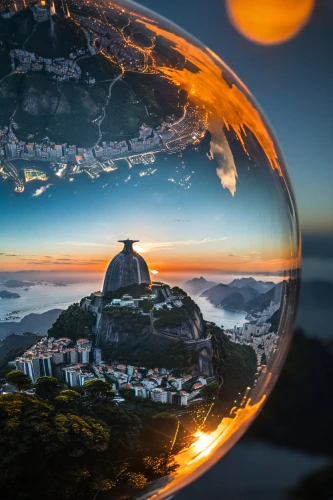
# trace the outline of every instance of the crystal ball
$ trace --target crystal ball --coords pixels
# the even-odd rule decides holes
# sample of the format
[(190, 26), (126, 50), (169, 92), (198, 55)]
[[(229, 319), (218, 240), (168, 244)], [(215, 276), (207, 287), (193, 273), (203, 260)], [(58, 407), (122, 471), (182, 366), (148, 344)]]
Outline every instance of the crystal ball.
[(0, 209), (2, 216), (0, 246), (0, 339), (16, 334), (10, 366), (4, 370), (0, 398), (1, 490), (7, 500), (28, 498), (63, 499), (167, 499), (218, 461), (238, 440), (262, 408), (277, 379), (291, 340), (295, 317), (300, 264), (300, 234), (294, 196), (278, 143), (249, 91), (233, 72), (209, 49), (171, 23), (129, 1), (36, 0), (8, 0), (0, 3)]

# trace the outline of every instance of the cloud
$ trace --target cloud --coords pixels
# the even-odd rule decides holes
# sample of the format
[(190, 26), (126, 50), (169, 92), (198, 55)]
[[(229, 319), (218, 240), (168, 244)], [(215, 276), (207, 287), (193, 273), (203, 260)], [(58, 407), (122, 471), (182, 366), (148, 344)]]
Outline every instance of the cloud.
[(63, 260), (57, 260), (51, 261), (53, 260), (24, 259), (20, 259), (26, 261), (30, 264), (37, 265), (45, 265), (66, 266), (72, 266), (70, 265), (82, 266), (80, 265), (88, 266), (97, 264), (101, 262), (105, 262), (107, 261), (93, 260), (77, 260), (73, 259), (73, 260), (69, 259), (65, 261)]
[(207, 243), (223, 241), (227, 240), (227, 237), (222, 237), (220, 238), (207, 238), (200, 240), (193, 240), (175, 241), (161, 242), (149, 243), (145, 243), (144, 246), (146, 250), (147, 251), (162, 248), (172, 248), (176, 246), (200, 245)]
[(223, 124), (220, 119), (214, 118), (210, 118), (209, 131), (211, 135), (210, 148), (210, 155), (217, 161), (218, 165), (216, 169), (216, 173), (219, 178), (224, 189), (229, 189), (230, 193), (234, 196), (236, 189), (237, 172), (232, 153), (228, 142), (223, 130)]
[(47, 184), (49, 185), (42, 186), (35, 191), (32, 195), (32, 197), (37, 197), (41, 196), (44, 192), (52, 186), (52, 184)]
[(255, 250), (253, 251), (251, 251), (250, 254), (257, 255), (261, 255), (261, 252), (259, 252)]
[(92, 242), (72, 241), (59, 241), (57, 242), (53, 242), (53, 244), (65, 246), (70, 246), (89, 247), (109, 247), (109, 245), (100, 243)]

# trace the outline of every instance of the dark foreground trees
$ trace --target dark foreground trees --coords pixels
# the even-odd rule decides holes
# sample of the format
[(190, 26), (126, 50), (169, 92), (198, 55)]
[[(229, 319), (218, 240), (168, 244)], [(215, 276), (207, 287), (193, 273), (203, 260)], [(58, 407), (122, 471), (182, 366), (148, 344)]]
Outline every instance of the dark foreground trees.
[(91, 474), (92, 459), (107, 449), (110, 436), (107, 426), (89, 417), (66, 413), (56, 412), (54, 407), (39, 399), (19, 394), (14, 395), (5, 395), (0, 398), (0, 452), (1, 456), (0, 477), (0, 488), (3, 498), (10, 500), (25, 498), (62, 498), (81, 498), (84, 491), (94, 491), (96, 486), (100, 487), (105, 479), (102, 474), (98, 476)]
[(102, 403), (95, 404), (74, 390), (61, 391), (56, 397), (51, 393), (49, 400), (20, 393), (0, 396), (0, 484), (1, 498), (8, 500), (34, 499), (57, 500), (91, 500), (98, 491), (98, 499), (107, 498), (122, 499), (130, 496), (144, 487), (149, 481), (174, 470), (175, 466), (170, 456), (166, 453), (164, 440), (153, 442), (153, 448), (146, 438), (151, 419), (145, 418), (143, 433), (143, 420), (136, 415), (134, 408), (122, 409), (106, 397)]
[(55, 393), (57, 389), (59, 384), (57, 379), (53, 377), (49, 376), (41, 376), (37, 381), (35, 385), (35, 389), (36, 395), (44, 399), (51, 398)]
[(28, 389), (33, 386), (32, 385), (30, 377), (22, 372), (17, 370), (14, 370), (6, 374), (6, 382), (16, 387), (18, 391), (22, 391), (23, 390)]

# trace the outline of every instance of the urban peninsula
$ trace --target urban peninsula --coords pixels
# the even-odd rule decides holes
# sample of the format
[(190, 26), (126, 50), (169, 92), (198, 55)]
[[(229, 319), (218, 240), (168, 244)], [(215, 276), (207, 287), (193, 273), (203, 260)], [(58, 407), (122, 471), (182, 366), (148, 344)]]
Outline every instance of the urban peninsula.
[[(23, 193), (27, 182), (34, 180), (45, 181), (53, 175), (74, 180), (76, 175), (84, 172), (92, 179), (117, 170), (117, 159), (127, 160), (129, 168), (138, 164), (149, 165), (155, 162), (157, 153), (172, 154), (197, 145), (207, 132), (207, 117), (189, 101), (185, 93), (159, 75), (154, 62), (162, 49), (164, 57), (174, 60), (174, 52), (171, 47), (159, 47), (155, 38), (147, 33), (148, 45), (135, 40), (133, 22), (129, 16), (124, 31), (124, 14), (115, 6), (112, 21), (102, 22), (90, 17), (88, 8), (87, 13), (68, 3), (43, 2), (15, 2), (15, 8), (1, 13), (0, 23), (3, 27), (0, 37), (0, 62), (4, 62), (0, 91), (0, 177), (13, 180), (16, 193)], [(48, 170), (44, 171), (33, 164), (39, 162), (48, 162)], [(27, 160), (27, 168), (18, 167), (14, 160)], [(25, 20), (23, 33), (17, 34), (18, 26)]]

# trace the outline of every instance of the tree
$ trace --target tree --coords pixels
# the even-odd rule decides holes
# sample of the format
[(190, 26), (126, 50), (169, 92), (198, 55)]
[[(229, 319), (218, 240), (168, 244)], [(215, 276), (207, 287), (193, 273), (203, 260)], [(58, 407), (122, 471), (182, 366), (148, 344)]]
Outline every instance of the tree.
[(177, 415), (167, 412), (156, 413), (152, 418), (155, 419), (163, 419), (174, 420), (178, 420), (178, 419)]
[(16, 387), (18, 391), (22, 391), (22, 390), (30, 388), (32, 384), (30, 377), (22, 372), (18, 370), (15, 370), (8, 373), (7, 372), (6, 378), (6, 382)]
[(61, 391), (55, 398), (55, 401), (62, 403), (71, 403), (79, 399), (80, 398), (80, 394), (74, 390), (69, 389)]
[(144, 469), (149, 479), (153, 479), (157, 477), (165, 476), (176, 470), (178, 466), (174, 461), (172, 457), (168, 456), (145, 456), (143, 460)]
[(219, 390), (220, 387), (218, 383), (214, 383), (207, 385), (202, 389), (201, 393), (205, 400), (214, 400), (218, 394)]
[(92, 330), (95, 325), (96, 319), (94, 313), (81, 309), (78, 303), (74, 303), (67, 310), (63, 311), (52, 326), (48, 331), (48, 335), (55, 338), (68, 337), (74, 340), (77, 340), (81, 338), (92, 334)]
[(105, 382), (99, 379), (95, 379), (87, 381), (86, 381), (83, 386), (84, 391), (85, 391), (95, 397), (96, 396), (100, 395), (105, 394), (111, 390), (111, 385), (107, 382)]
[(43, 399), (47, 399), (51, 397), (55, 392), (58, 386), (58, 381), (56, 378), (48, 376), (43, 376), (38, 379), (35, 385), (36, 392), (36, 396), (37, 395)]
[(147, 478), (142, 474), (140, 473), (130, 472), (126, 472), (128, 473), (124, 474), (124, 478), (127, 484), (128, 485), (138, 489), (143, 489), (147, 482)]
[(92, 498), (102, 481), (112, 478), (104, 464), (107, 458), (106, 453), (109, 441), (110, 433), (106, 424), (93, 418), (69, 413), (56, 412), (53, 406), (33, 396), (29, 397), (22, 394), (5, 395), (0, 398), (0, 456), (0, 490), (3, 499), (14, 500), (41, 497), (41, 490), (43, 499), (51, 500), (64, 499), (71, 500), (85, 498)]
[(144, 313), (150, 313), (150, 312), (154, 306), (154, 301), (149, 299), (143, 299), (141, 302), (141, 308)]
[(130, 402), (130, 401), (134, 401), (137, 399), (135, 395), (135, 391), (132, 389), (129, 388), (119, 389), (119, 394), (126, 400)]

